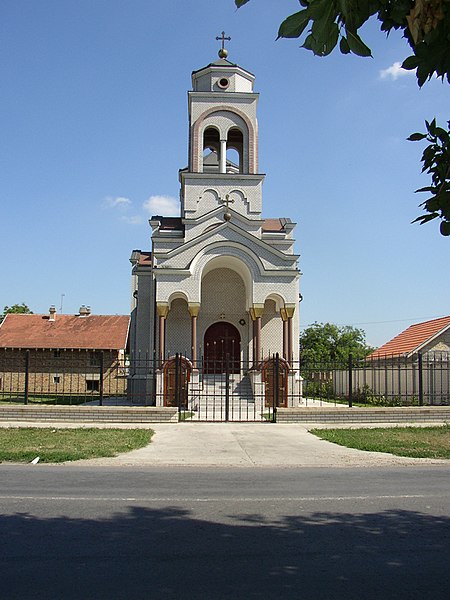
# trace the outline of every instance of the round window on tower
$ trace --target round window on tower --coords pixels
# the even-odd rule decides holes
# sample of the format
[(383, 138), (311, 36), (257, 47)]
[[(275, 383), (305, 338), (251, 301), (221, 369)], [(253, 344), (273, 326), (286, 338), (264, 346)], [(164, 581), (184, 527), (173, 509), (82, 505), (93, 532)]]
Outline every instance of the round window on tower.
[(218, 85), (221, 89), (225, 89), (229, 87), (230, 82), (228, 78), (224, 77), (223, 77), (218, 80)]

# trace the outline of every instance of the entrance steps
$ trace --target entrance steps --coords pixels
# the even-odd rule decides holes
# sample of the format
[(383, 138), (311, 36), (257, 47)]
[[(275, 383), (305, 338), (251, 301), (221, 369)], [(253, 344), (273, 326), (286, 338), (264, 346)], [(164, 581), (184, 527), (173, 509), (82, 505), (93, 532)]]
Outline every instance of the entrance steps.
[(263, 420), (264, 405), (261, 398), (255, 398), (252, 391), (252, 387), (248, 375), (229, 374), (229, 391), (227, 403), (225, 375), (221, 374), (209, 375), (204, 375), (197, 385), (191, 385), (189, 389), (187, 410), (195, 413), (195, 419), (225, 421), (228, 413), (228, 421), (258, 421)]

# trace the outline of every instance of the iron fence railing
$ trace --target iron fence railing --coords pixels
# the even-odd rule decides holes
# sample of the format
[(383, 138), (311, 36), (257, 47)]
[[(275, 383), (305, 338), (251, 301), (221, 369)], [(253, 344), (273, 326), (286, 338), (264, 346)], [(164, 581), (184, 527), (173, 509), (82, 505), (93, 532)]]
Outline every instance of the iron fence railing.
[(45, 353), (26, 350), (14, 353), (0, 352), (0, 403), (83, 405), (87, 404), (104, 405), (119, 404), (177, 406), (182, 420), (247, 420), (275, 421), (277, 408), (304, 406), (394, 406), (450, 405), (450, 353), (429, 353), (417, 355), (414, 359), (387, 356), (376, 360), (356, 360), (351, 357), (344, 363), (290, 363), (276, 355), (256, 363), (223, 357), (219, 360), (198, 361), (195, 365), (187, 358), (180, 355), (169, 357), (163, 362), (140, 356), (120, 359), (108, 352), (86, 353), (55, 351)]

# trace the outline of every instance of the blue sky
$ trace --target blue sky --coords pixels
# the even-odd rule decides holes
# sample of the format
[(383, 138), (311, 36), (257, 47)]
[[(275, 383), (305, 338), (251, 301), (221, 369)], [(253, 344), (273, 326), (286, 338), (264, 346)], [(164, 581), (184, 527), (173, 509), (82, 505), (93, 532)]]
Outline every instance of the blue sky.
[(408, 46), (397, 32), (387, 39), (374, 22), (362, 34), (373, 51), (374, 59), (337, 54), (321, 59), (300, 48), (298, 40), (275, 40), (280, 21), (299, 8), (296, 0), (253, 0), (237, 12), (232, 0), (208, 0), (151, 2), (147, 0), (3, 0), (0, 6), (0, 200), (1, 208), (0, 263), (1, 269), (0, 306), (26, 302), (34, 312), (46, 312), (51, 304), (70, 314), (86, 303), (96, 314), (127, 314), (130, 306), (130, 253), (134, 249), (150, 250), (149, 216), (157, 212), (169, 214), (179, 191), (178, 170), (187, 164), (187, 97), (191, 73), (216, 59), (219, 45), (214, 38), (224, 30), (231, 38), (228, 57), (256, 75), (255, 89), (259, 92), (260, 170), (267, 174), (264, 186), (264, 217), (288, 216), (297, 224), (296, 237), (302, 275), (301, 325), (327, 321), (364, 328), (369, 344), (379, 345), (414, 322), (450, 314), (449, 239), (439, 236), (437, 223), (420, 226), (410, 222), (421, 213), (418, 204), (424, 199), (413, 191), (429, 182), (419, 171), (423, 145), (405, 141), (410, 133), (423, 130), (424, 119), (449, 120), (449, 86), (435, 79), (419, 90), (413, 74), (401, 74), (394, 65), (408, 56)]

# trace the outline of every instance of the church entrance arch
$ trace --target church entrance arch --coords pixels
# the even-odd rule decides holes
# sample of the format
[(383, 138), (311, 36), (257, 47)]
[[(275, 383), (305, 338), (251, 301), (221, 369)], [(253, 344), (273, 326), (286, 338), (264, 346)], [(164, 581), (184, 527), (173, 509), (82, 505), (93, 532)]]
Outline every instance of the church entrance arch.
[(212, 324), (206, 331), (204, 337), (204, 372), (207, 374), (217, 374), (224, 373), (228, 368), (228, 373), (240, 373), (240, 344), (241, 340), (239, 332), (235, 326), (230, 323), (223, 321)]

